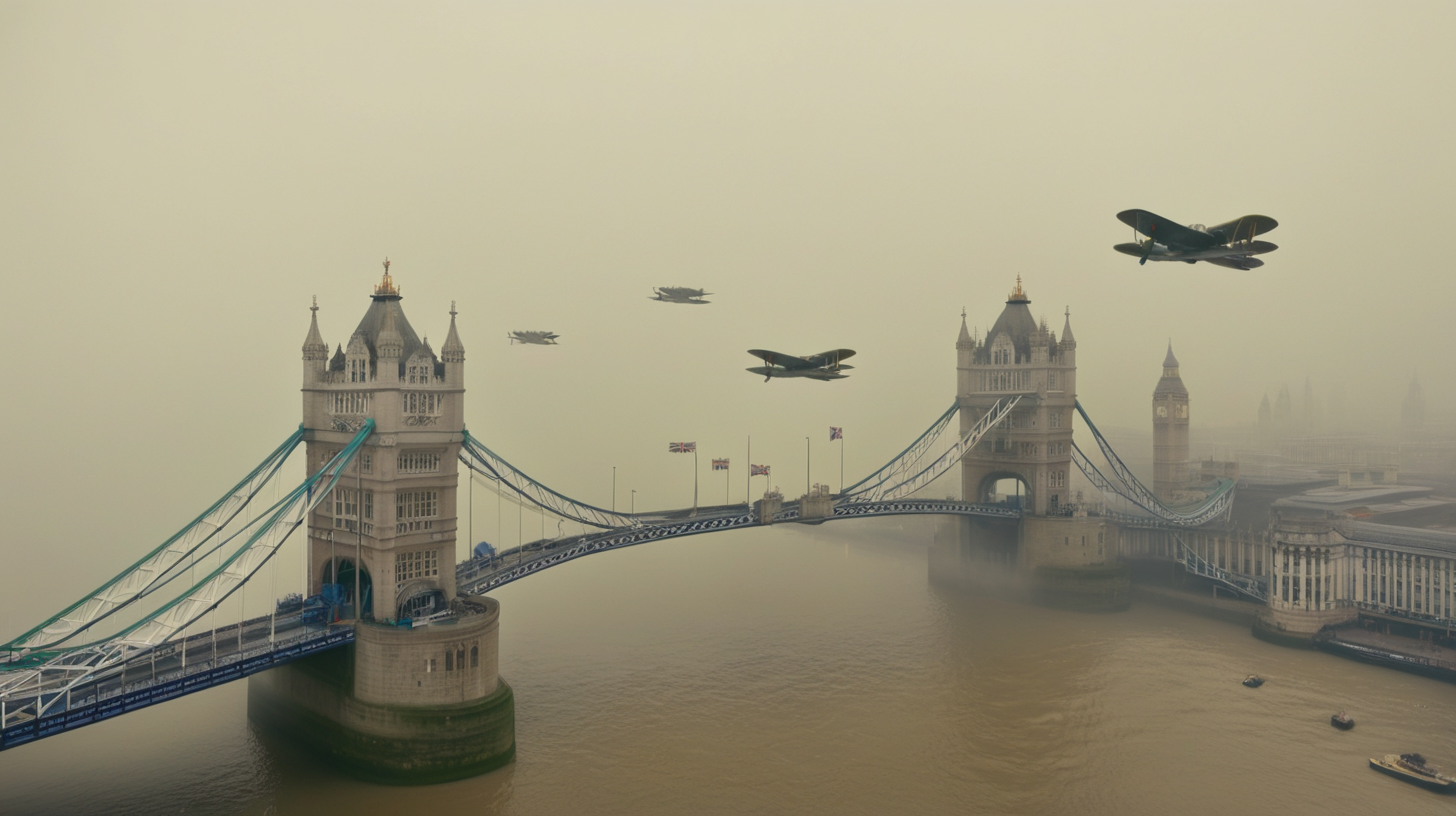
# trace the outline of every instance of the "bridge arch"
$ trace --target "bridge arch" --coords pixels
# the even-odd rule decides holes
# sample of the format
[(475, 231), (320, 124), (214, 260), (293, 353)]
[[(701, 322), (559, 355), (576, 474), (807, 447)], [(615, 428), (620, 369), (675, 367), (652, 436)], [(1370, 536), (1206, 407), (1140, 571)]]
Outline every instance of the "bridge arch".
[[(336, 584), (340, 585), (346, 604), (354, 604), (356, 566), (353, 559), (342, 557), (335, 557), (326, 563), (322, 572), (322, 585)], [(361, 615), (372, 617), (373, 613), (372, 603), (373, 599), (372, 577), (366, 566), (358, 574), (359, 593), (363, 601), (359, 607)]]
[(997, 469), (988, 472), (982, 477), (973, 496), (967, 496), (968, 500), (985, 504), (1002, 504), (1014, 506), (1018, 509), (1034, 507), (1033, 485), (1027, 475), (1013, 469)]

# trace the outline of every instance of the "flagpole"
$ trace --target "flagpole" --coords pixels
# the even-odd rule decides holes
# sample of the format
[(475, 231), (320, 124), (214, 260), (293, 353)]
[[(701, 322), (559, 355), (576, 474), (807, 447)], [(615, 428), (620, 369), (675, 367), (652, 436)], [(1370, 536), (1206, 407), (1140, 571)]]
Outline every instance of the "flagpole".
[(696, 447), (694, 443), (694, 473), (695, 479), (693, 510), (693, 514), (696, 514), (698, 503), (698, 464)]
[(726, 467), (725, 465), (725, 508), (729, 503), (729, 488), (731, 481), (731, 460)]
[(751, 506), (751, 483), (752, 473), (751, 450), (751, 434), (747, 439), (747, 454), (746, 458), (748, 464), (746, 484), (746, 492), (745, 499), (746, 505)]
[(810, 491), (810, 472), (811, 468), (810, 459), (810, 437), (806, 435), (806, 497)]
[(844, 440), (842, 430), (839, 439), (841, 443), (841, 454), (840, 485), (840, 493), (843, 493), (844, 469)]

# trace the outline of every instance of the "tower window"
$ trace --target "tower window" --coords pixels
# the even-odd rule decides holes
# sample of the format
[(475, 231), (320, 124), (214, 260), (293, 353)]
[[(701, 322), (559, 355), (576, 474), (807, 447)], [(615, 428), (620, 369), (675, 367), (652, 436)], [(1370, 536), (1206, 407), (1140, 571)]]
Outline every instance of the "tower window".
[(403, 474), (429, 473), (438, 472), (440, 468), (441, 456), (440, 452), (418, 451), (401, 451), (397, 457), (397, 472)]
[(425, 578), (439, 576), (437, 550), (421, 550), (410, 552), (401, 552), (396, 554), (396, 581), (400, 583), (417, 578)]

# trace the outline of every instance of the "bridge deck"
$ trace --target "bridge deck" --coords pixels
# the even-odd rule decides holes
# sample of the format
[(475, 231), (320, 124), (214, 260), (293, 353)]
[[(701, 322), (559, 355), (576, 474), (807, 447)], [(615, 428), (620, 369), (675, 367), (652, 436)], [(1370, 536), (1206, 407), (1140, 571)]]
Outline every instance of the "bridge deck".
[[(70, 692), (41, 690), (35, 694), (0, 698), (0, 750), (11, 748), (175, 698), (227, 683), (309, 655), (347, 644), (355, 638), (352, 624), (304, 625), (298, 613), (272, 621), (267, 615), (147, 651), (113, 667)], [(35, 716), (40, 704), (48, 707), (43, 716)]]

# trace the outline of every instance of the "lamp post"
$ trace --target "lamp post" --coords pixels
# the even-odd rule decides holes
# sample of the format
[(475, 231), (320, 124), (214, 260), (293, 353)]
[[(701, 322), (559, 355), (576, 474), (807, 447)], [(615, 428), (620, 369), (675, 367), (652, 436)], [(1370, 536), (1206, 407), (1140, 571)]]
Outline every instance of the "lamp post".
[(810, 491), (810, 437), (806, 436), (806, 497)]
[(612, 499), (611, 504), (612, 512), (615, 512), (616, 484), (616, 466), (612, 466)]
[(635, 489), (631, 489), (631, 513), (635, 515), (635, 493), (638, 491)]

